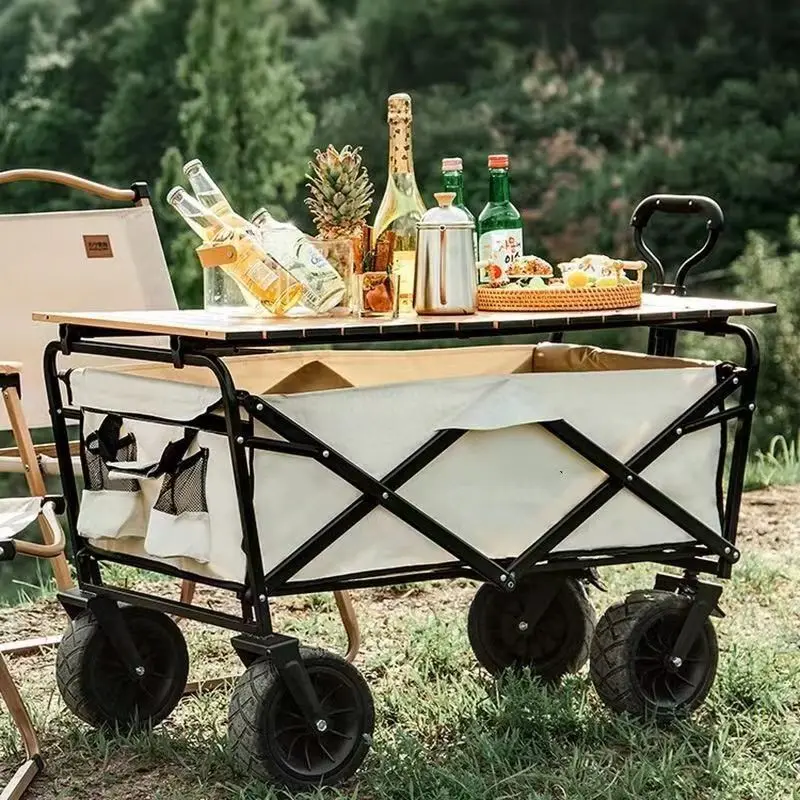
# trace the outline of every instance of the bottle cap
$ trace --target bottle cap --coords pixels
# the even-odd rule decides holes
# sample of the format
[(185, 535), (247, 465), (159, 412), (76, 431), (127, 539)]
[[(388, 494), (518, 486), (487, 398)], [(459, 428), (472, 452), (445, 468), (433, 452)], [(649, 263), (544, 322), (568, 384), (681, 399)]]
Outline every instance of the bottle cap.
[(509, 164), (509, 158), (507, 154), (494, 154), (488, 156), (488, 168), (508, 168)]
[(457, 157), (449, 157), (442, 159), (441, 165), (442, 171), (462, 171), (463, 167), (462, 159)]
[(171, 204), (175, 201), (180, 199), (181, 195), (185, 194), (185, 189), (179, 186), (175, 186), (170, 190), (166, 196), (167, 202)]
[(202, 167), (202, 163), (200, 159), (193, 159), (184, 164), (183, 170), (184, 174), (188, 174), (198, 168)]

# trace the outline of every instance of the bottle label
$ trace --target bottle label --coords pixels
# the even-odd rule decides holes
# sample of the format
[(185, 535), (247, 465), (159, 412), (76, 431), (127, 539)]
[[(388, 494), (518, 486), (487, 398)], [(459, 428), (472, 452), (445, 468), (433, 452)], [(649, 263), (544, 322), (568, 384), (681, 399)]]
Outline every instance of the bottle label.
[(401, 251), (395, 250), (393, 255), (392, 270), (398, 277), (399, 312), (403, 314), (412, 313), (414, 309), (413, 304), (413, 296), (415, 273), (415, 250)]
[(507, 273), (515, 259), (523, 256), (522, 228), (490, 231), (482, 234), (479, 240), (479, 249), (480, 261), (489, 263), (479, 273), (479, 283), (484, 284), (506, 284), (509, 280)]

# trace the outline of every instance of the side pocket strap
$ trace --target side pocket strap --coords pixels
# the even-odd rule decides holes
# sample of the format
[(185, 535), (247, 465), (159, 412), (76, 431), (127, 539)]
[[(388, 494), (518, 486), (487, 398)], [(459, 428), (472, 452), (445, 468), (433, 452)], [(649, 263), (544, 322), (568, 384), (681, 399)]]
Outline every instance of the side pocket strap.
[(167, 444), (158, 462), (133, 466), (129, 463), (121, 462), (113, 462), (108, 465), (115, 474), (134, 476), (146, 478), (157, 478), (163, 475), (174, 473), (185, 456), (189, 448), (197, 437), (198, 430), (186, 429), (181, 439)]

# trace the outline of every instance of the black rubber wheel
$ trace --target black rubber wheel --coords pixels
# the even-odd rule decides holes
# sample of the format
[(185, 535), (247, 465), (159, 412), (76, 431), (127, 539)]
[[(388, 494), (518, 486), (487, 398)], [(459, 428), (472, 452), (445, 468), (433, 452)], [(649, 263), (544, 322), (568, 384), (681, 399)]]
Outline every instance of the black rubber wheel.
[(273, 664), (267, 660), (256, 661), (238, 678), (230, 703), (228, 725), (229, 744), (234, 764), (250, 776), (291, 789), (338, 785), (350, 778), (361, 765), (371, 746), (374, 723), (374, 706), (369, 688), (358, 670), (339, 656), (318, 649), (300, 648), (300, 654), (322, 706), (327, 727), (322, 731), (307, 722)]
[(714, 681), (718, 660), (718, 645), (714, 627), (708, 618), (683, 662), (677, 666), (669, 662), (670, 651), (677, 638), (691, 606), (689, 597), (662, 591), (632, 593), (625, 600), (610, 607), (601, 618), (596, 630), (590, 653), (590, 674), (599, 696), (607, 706), (616, 711), (664, 721), (688, 715), (704, 701)]
[[(470, 642), (478, 662), (494, 676), (509, 668), (528, 668), (546, 682), (555, 682), (568, 673), (578, 671), (586, 662), (595, 624), (595, 613), (582, 582), (573, 578), (551, 575), (532, 575), (521, 578), (514, 592), (506, 592), (485, 583), (475, 595), (469, 611), (468, 632)], [(544, 602), (545, 592), (552, 590), (554, 580), (558, 584), (555, 595), (532, 628), (525, 620)]]
[(184, 638), (176, 623), (165, 614), (144, 608), (124, 607), (121, 611), (145, 667), (145, 675), (140, 679), (132, 678), (90, 611), (83, 612), (72, 621), (58, 647), (56, 666), (56, 679), (61, 696), (72, 713), (95, 728), (130, 732), (155, 726), (166, 718), (178, 703), (186, 686), (189, 666), (188, 652)]

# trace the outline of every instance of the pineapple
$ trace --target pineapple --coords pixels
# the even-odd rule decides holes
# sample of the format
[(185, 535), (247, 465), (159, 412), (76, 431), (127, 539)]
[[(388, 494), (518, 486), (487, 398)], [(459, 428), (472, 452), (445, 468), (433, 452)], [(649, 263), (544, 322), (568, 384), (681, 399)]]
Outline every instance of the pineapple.
[(309, 163), (312, 174), (307, 174), (309, 195), (305, 200), (321, 237), (325, 239), (348, 238), (353, 242), (355, 270), (360, 271), (363, 251), (369, 247), (369, 243), (364, 241), (369, 236), (366, 221), (371, 208), (374, 189), (360, 155), (360, 147), (352, 148), (347, 144), (339, 151), (330, 143), (325, 151), (315, 150), (315, 160)]

